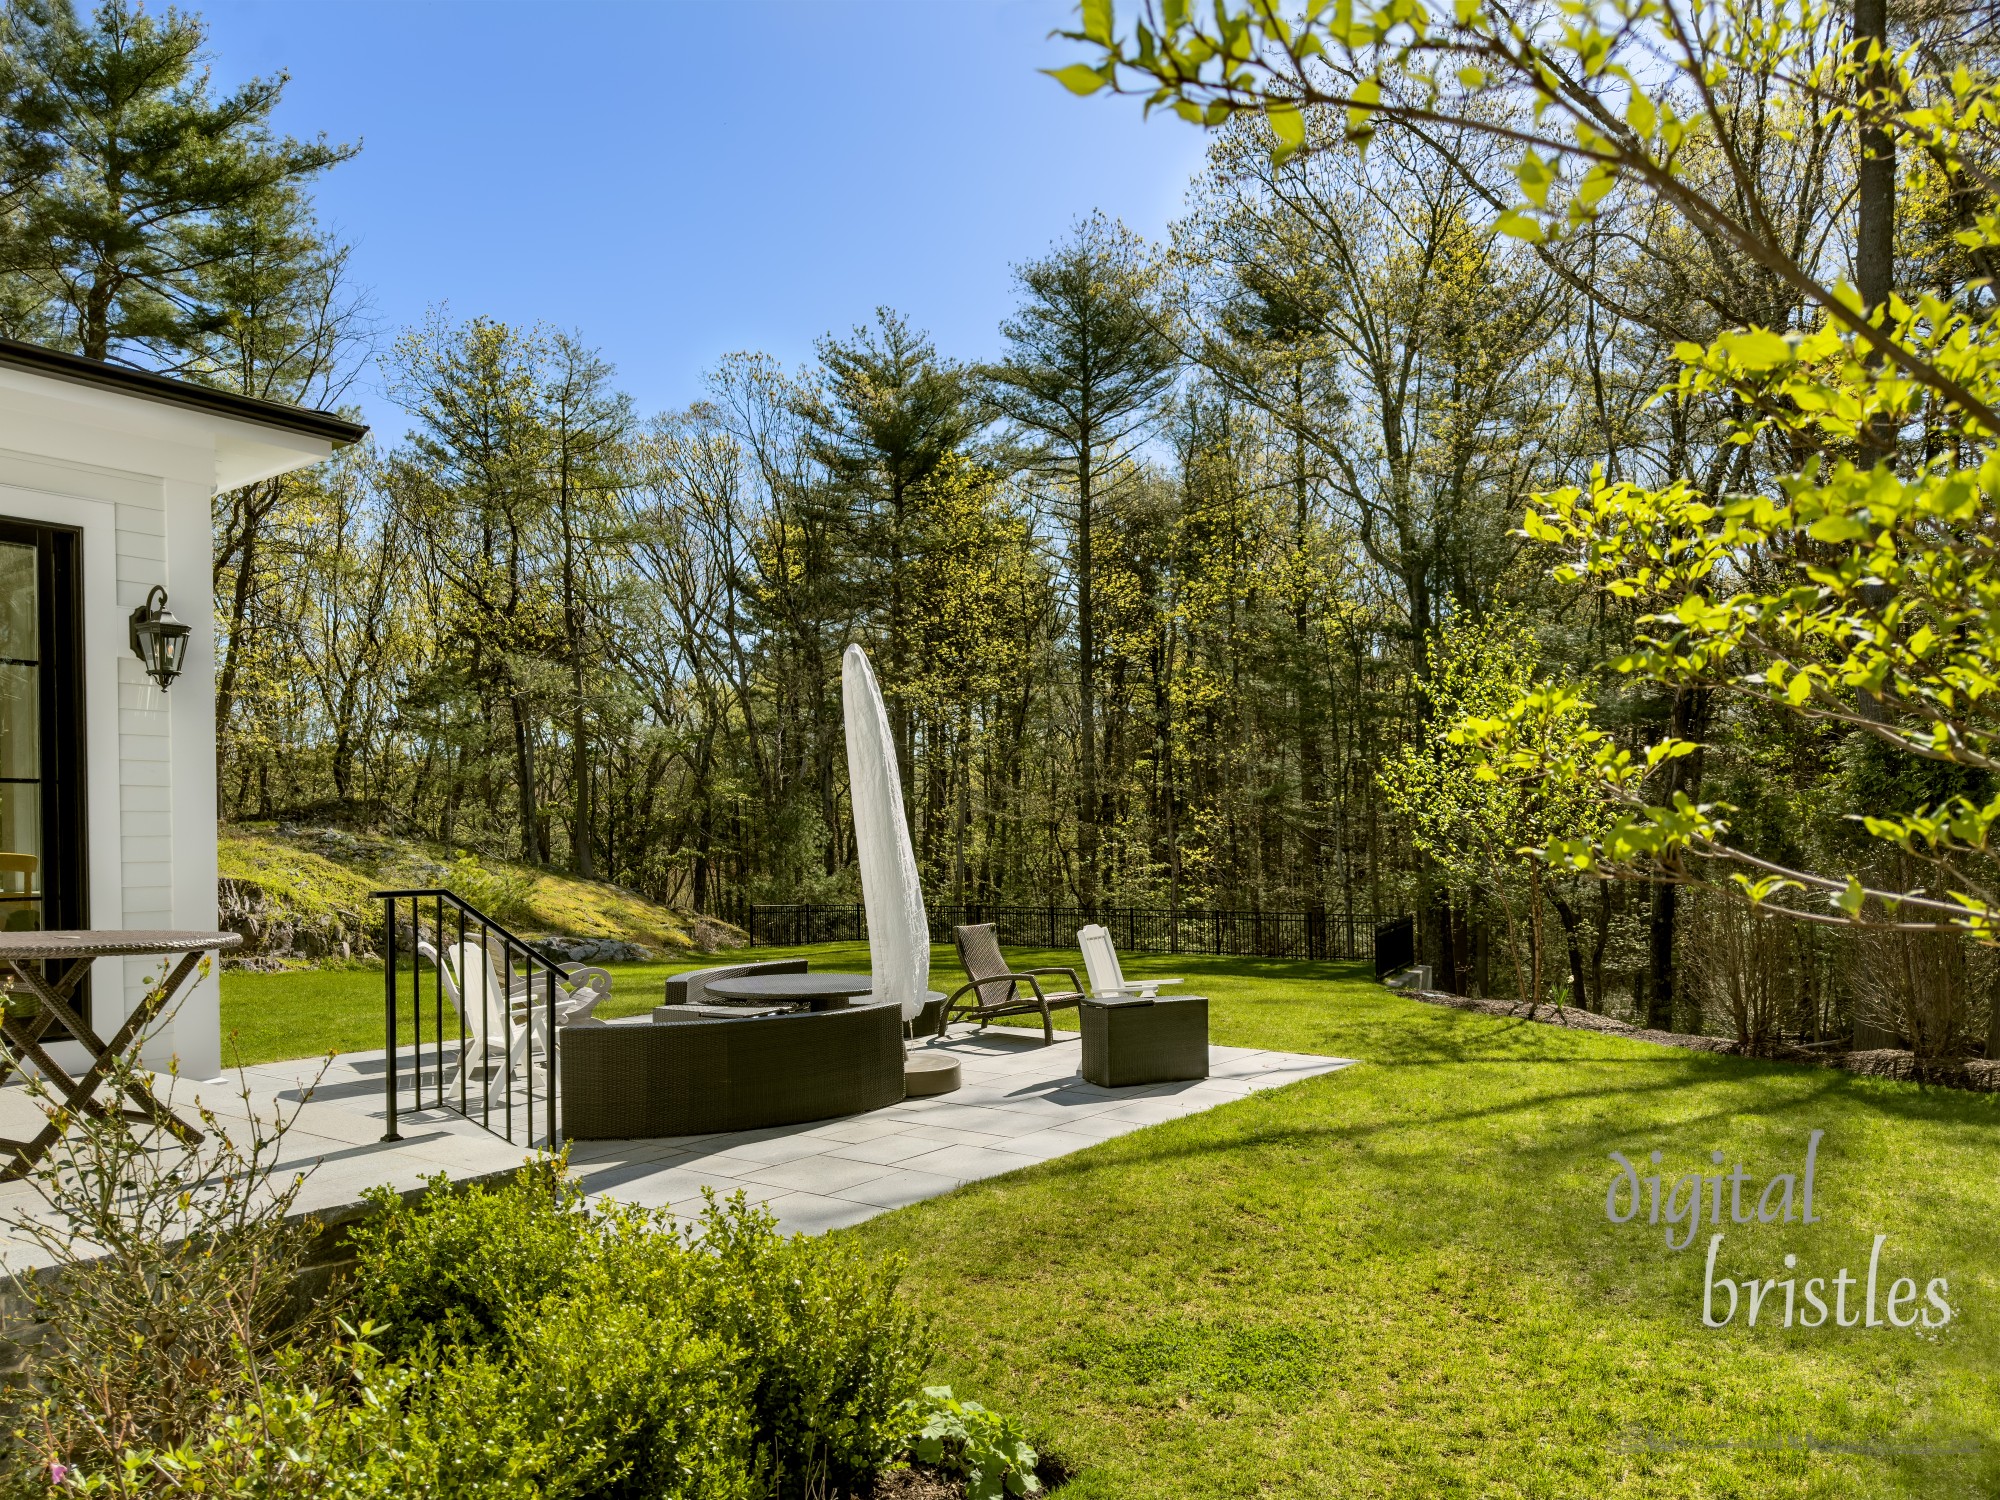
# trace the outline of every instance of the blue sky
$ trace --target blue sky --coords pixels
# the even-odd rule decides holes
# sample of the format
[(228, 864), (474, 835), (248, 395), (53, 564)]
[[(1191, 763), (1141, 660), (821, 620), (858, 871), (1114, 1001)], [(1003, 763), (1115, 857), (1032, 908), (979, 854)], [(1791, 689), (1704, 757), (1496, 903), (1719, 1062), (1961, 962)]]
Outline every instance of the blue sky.
[[(293, 76), (277, 121), (283, 130), (363, 142), (362, 154), (321, 181), (321, 215), (357, 244), (358, 279), (370, 289), (385, 339), (441, 301), (458, 317), (479, 314), (574, 329), (605, 352), (643, 412), (679, 406), (699, 396), (702, 373), (727, 351), (759, 348), (795, 365), (826, 330), (844, 330), (887, 302), (932, 332), (942, 352), (964, 359), (993, 355), (1011, 298), (1009, 265), (1040, 253), (1079, 215), (1100, 207), (1150, 236), (1164, 233), (1204, 149), (1200, 133), (1167, 117), (1145, 123), (1135, 102), (1074, 98), (1035, 69), (1075, 60), (1071, 47), (1046, 35), (1073, 14), (1066, 0), (819, 0), (815, 3), (535, 3), (317, 3), (313, 0), (189, 0), (208, 19), (216, 84), (284, 69)], [(371, 373), (354, 394), (383, 439), (405, 425)]]

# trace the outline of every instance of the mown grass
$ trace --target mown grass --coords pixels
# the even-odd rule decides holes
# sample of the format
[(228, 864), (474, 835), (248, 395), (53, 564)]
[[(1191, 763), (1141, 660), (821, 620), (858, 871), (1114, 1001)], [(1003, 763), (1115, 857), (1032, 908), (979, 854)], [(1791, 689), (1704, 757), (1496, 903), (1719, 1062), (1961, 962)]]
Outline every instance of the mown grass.
[[(225, 1057), (234, 1045), (245, 1064), (339, 1052), (379, 1049), (383, 1044), (384, 1004), (381, 968), (297, 969), (269, 974), (231, 970), (222, 976), (221, 1002)], [(794, 948), (754, 948), (655, 963), (611, 965), (615, 989), (597, 1013), (609, 1019), (646, 1013), (662, 1002), (666, 977), (684, 970), (741, 961), (806, 957), (819, 969), (868, 971), (866, 943), (843, 943)], [(933, 985), (949, 989), (961, 982), (951, 948), (943, 946), (933, 953)], [(1026, 953), (1014, 955), (1020, 962), (1082, 964), (1078, 954)], [(1131, 972), (1178, 973), (1186, 969), (1145, 957), (1125, 965)], [(1057, 1022), (1074, 1026), (1073, 1011)], [(1225, 965), (1254, 961), (1208, 960)], [(431, 982), (425, 970), (426, 997)]]
[[(940, 1319), (943, 1379), (1036, 1422), (1083, 1469), (1074, 1500), (1257, 1496), (1684, 1497), (1984, 1496), (2000, 1492), (2000, 1351), (1994, 1234), (2000, 1117), (1994, 1099), (1698, 1054), (1425, 1006), (1353, 976), (1333, 983), (1268, 973), (1215, 1005), (1215, 1040), (1353, 1056), (1361, 1065), (1138, 1133), (847, 1230), (871, 1253), (908, 1256), (910, 1292)], [(1796, 1172), (1813, 1128), (1827, 1131), (1818, 1153), (1814, 1224), (1731, 1224), (1725, 1190), (1719, 1275), (1784, 1278), (1783, 1255), (1798, 1255), (1801, 1275), (1865, 1274), (1873, 1234), (1886, 1233), (1883, 1276), (1946, 1277), (1958, 1320), (1942, 1331), (1855, 1328), (1700, 1325), (1706, 1224), (1691, 1250), (1668, 1251), (1659, 1228), (1606, 1221), (1612, 1149), (1640, 1162), (1660, 1148), (1666, 1171)], [(1872, 1454), (1805, 1450), (1806, 1442), (1976, 1451)]]
[[(1360, 1058), (1361, 1065), (1127, 1136), (842, 1230), (870, 1254), (907, 1256), (909, 1293), (938, 1319), (941, 1381), (1029, 1420), (1081, 1469), (1073, 1500), (1181, 1500), (1185, 1497), (1938, 1497), (2000, 1494), (2000, 1304), (1993, 1227), (2000, 1209), (2000, 1100), (1720, 1057), (1430, 1007), (1381, 990), (1358, 967), (1144, 956), (1127, 961), (1132, 972), (1184, 974), (1211, 999), (1215, 1041)], [(1605, 1219), (1612, 1149), (1640, 1162), (1659, 1148), (1669, 1175), (1741, 1162), (1755, 1181), (1799, 1166), (1809, 1130), (1825, 1130), (1816, 1165), (1816, 1224), (1732, 1225), (1724, 1198), (1719, 1275), (1781, 1278), (1790, 1252), (1802, 1276), (1865, 1275), (1873, 1235), (1884, 1232), (1883, 1277), (1947, 1278), (1956, 1321), (1938, 1330), (1700, 1324), (1706, 1226), (1691, 1250), (1668, 1251), (1657, 1227)], [(327, 1012), (372, 1009), (372, 1027), (350, 1020), (353, 1045), (380, 1045), (380, 974), (224, 977), (225, 1026), (288, 1010), (319, 979)], [(623, 970), (615, 1005), (645, 1009), (671, 965)], [(808, 949), (817, 967), (862, 968), (858, 945)]]
[[(221, 1007), (225, 1057), (248, 1064), (342, 1052), (378, 1049), (383, 1045), (385, 1008), (382, 969), (356, 966), (352, 968), (309, 968), (270, 973), (228, 971), (221, 977)], [(645, 1013), (662, 1001), (666, 977), (683, 970), (731, 962), (743, 955), (766, 957), (810, 956), (818, 968), (867, 968), (865, 944), (847, 944), (808, 949), (754, 949), (661, 963), (612, 965), (615, 989), (597, 1013), (608, 1019)], [(426, 1007), (430, 1005), (430, 971), (426, 968), (423, 981)], [(406, 1041), (411, 1033), (406, 1018), (399, 1031)], [(407, 1005), (410, 992), (406, 978), (402, 994)]]

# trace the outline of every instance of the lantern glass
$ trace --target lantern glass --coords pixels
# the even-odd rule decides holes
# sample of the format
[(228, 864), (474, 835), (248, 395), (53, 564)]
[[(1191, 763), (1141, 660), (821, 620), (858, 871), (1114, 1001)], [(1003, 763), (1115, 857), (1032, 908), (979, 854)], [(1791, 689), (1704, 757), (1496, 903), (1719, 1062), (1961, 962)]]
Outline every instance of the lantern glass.
[(134, 611), (131, 621), (131, 646), (151, 677), (164, 689), (181, 674), (191, 628), (180, 621), (166, 608), (167, 596), (164, 589), (157, 586), (149, 593), (147, 602)]

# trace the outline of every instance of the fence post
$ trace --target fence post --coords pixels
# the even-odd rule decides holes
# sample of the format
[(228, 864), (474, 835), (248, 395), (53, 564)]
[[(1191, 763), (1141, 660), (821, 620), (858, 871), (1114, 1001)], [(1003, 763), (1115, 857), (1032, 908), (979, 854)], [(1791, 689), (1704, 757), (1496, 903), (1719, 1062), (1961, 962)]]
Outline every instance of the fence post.
[[(925, 904), (934, 940), (947, 940), (952, 926), (994, 923), (1002, 945), (1058, 949), (1072, 941), (1066, 925), (1096, 920), (1108, 929), (1115, 943), (1132, 951), (1162, 951), (1159, 927), (1165, 925), (1164, 952), (1326, 960), (1370, 959), (1377, 948), (1373, 923), (1352, 913), (1329, 915), (1325, 909), (1284, 911), (1117, 907), (1099, 907), (1095, 914), (1051, 902), (1041, 905)], [(751, 944), (768, 947), (867, 941), (866, 903), (743, 903), (738, 907)], [(393, 993), (385, 989), (385, 1004), (393, 1003)]]

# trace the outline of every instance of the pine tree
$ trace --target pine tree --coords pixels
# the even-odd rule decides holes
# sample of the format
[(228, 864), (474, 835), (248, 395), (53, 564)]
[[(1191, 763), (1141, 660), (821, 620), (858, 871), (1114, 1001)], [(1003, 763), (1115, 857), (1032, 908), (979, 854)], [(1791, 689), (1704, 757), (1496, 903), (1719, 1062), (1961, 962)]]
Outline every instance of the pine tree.
[(206, 343), (227, 321), (217, 274), (269, 237), (270, 221), (290, 213), (304, 185), (327, 168), (352, 156), (357, 147), (274, 137), (268, 124), (286, 83), (285, 75), (253, 80), (216, 98), (201, 56), (205, 32), (199, 18), (172, 11), (154, 17), (126, 0), (106, 0), (84, 22), (68, 0), (13, 0), (5, 16), (4, 49), (30, 111), (15, 117), (15, 150), (47, 167), (22, 194), (6, 264), (9, 299), (40, 308), (55, 339), (92, 359), (133, 358), (176, 372), (199, 364)]
[(1098, 214), (1084, 221), (1046, 257), (1016, 269), (1022, 300), (1016, 315), (1001, 326), (1010, 354), (986, 373), (995, 407), (1039, 446), (1041, 466), (1057, 478), (1071, 498), (1071, 557), (1076, 592), (1079, 732), (1078, 853), (1081, 905), (1094, 910), (1100, 889), (1099, 836), (1105, 815), (1099, 786), (1093, 536), (1104, 478), (1127, 460), (1178, 367), (1178, 352), (1166, 333), (1157, 267), (1142, 241), (1122, 225)]
[(856, 529), (859, 552), (873, 563), (871, 586), (884, 631), (885, 686), (901, 764), (911, 766), (911, 720), (903, 685), (913, 669), (906, 647), (913, 605), (908, 596), (912, 495), (968, 440), (977, 424), (962, 367), (939, 360), (931, 341), (891, 308), (878, 308), (874, 327), (856, 327), (847, 341), (824, 337), (817, 346), (823, 373), (801, 405), (813, 457), (825, 468)]

